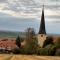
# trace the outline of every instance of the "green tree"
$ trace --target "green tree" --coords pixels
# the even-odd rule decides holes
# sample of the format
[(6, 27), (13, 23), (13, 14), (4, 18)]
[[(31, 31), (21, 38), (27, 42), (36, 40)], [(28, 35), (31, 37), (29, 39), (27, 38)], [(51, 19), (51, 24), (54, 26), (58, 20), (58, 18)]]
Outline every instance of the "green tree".
[(38, 46), (38, 41), (36, 37), (35, 32), (33, 28), (28, 28), (26, 31), (26, 50), (27, 54), (35, 54)]
[(58, 37), (58, 39), (55, 43), (53, 47), (55, 48), (54, 51), (55, 49), (55, 54), (56, 56), (60, 56), (60, 37)]
[(51, 37), (47, 37), (45, 41), (44, 42), (43, 47), (45, 47), (50, 44), (53, 44), (53, 38)]
[(20, 49), (19, 48), (15, 48), (12, 50), (13, 54), (20, 54)]
[(55, 53), (55, 56), (60, 56), (60, 49), (57, 49)]
[(30, 43), (26, 46), (26, 50), (25, 50), (27, 54), (37, 54), (38, 44), (38, 40), (35, 38), (33, 38)]
[(55, 44), (57, 48), (60, 48), (60, 36)]
[(18, 36), (16, 39), (16, 44), (20, 49), (21, 45), (21, 38)]

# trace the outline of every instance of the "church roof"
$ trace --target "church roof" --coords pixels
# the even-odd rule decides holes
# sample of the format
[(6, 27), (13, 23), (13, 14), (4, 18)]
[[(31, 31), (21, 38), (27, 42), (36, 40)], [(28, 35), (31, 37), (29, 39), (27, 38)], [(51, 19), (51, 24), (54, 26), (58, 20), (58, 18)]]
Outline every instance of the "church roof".
[(40, 25), (39, 34), (46, 34), (45, 26), (45, 22), (44, 11), (44, 7), (42, 10), (41, 22)]

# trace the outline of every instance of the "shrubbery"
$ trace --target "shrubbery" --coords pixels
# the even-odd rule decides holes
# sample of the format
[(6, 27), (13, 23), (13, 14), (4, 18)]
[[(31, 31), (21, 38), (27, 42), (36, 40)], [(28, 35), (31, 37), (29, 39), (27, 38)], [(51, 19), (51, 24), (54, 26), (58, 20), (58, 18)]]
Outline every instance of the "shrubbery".
[(38, 52), (37, 55), (48, 55), (47, 50), (46, 48), (40, 48), (39, 50), (38, 48)]
[(57, 49), (55, 53), (55, 56), (60, 56), (60, 49)]
[(43, 48), (48, 45), (51, 44), (53, 44), (53, 38), (51, 37), (47, 37), (45, 41), (44, 40)]
[(48, 55), (51, 56), (55, 55), (55, 49), (51, 47), (53, 47), (54, 46), (50, 46), (43, 48), (39, 48), (38, 51), (38, 55), (46, 55), (44, 56)]
[(30, 55), (35, 54), (33, 55), (37, 54), (35, 55), (40, 55), (47, 56), (45, 55), (49, 56), (60, 55), (60, 48), (59, 50), (60, 46), (60, 37), (57, 42), (58, 43), (53, 43), (53, 38), (51, 37), (46, 37), (48, 38), (44, 41), (43, 48), (39, 47), (38, 42), (38, 41), (35, 34), (34, 29), (30, 28), (28, 28), (26, 34), (26, 39), (25, 37), (26, 41), (26, 44), (24, 48), (21, 47), (21, 38), (18, 36), (16, 40), (16, 46), (17, 44), (18, 48), (13, 49), (13, 53), (16, 54), (26, 54)]
[(20, 54), (20, 49), (18, 48), (16, 48), (12, 50), (13, 54)]
[(37, 55), (50, 56), (58, 55), (56, 56), (60, 55), (60, 50), (57, 50), (55, 45), (49, 45), (44, 48), (40, 48), (38, 47), (35, 49), (32, 48), (32, 45), (30, 45), (24, 48), (19, 49), (21, 48), (15, 48), (13, 51), (14, 54), (24, 54), (33, 55), (31, 54)]
[(13, 51), (14, 54), (26, 54), (30, 55), (34, 54), (39, 55), (45, 55), (43, 56), (50, 55), (48, 56), (60, 55), (60, 51), (56, 49), (58, 49), (60, 47), (59, 44), (55, 43), (57, 44), (54, 44), (50, 42), (49, 44), (45, 45), (45, 47), (44, 48), (40, 48), (38, 45), (38, 41), (35, 36), (34, 38), (33, 36), (33, 38), (28, 45), (27, 45), (23, 48), (15, 48)]

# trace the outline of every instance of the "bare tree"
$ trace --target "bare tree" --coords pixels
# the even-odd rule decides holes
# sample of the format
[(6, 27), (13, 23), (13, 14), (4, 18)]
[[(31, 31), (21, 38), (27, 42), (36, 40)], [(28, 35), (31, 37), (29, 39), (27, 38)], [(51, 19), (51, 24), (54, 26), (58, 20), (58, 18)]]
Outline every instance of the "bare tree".
[(29, 44), (30, 42), (33, 38), (34, 38), (35, 34), (34, 28), (27, 28), (26, 31), (26, 40)]

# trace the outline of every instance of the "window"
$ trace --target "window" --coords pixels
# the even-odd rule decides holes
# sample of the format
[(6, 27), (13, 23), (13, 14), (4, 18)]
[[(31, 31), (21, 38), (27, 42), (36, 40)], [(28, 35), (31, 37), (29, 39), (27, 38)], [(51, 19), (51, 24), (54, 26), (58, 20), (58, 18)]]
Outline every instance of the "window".
[(43, 35), (40, 36), (43, 37)]

